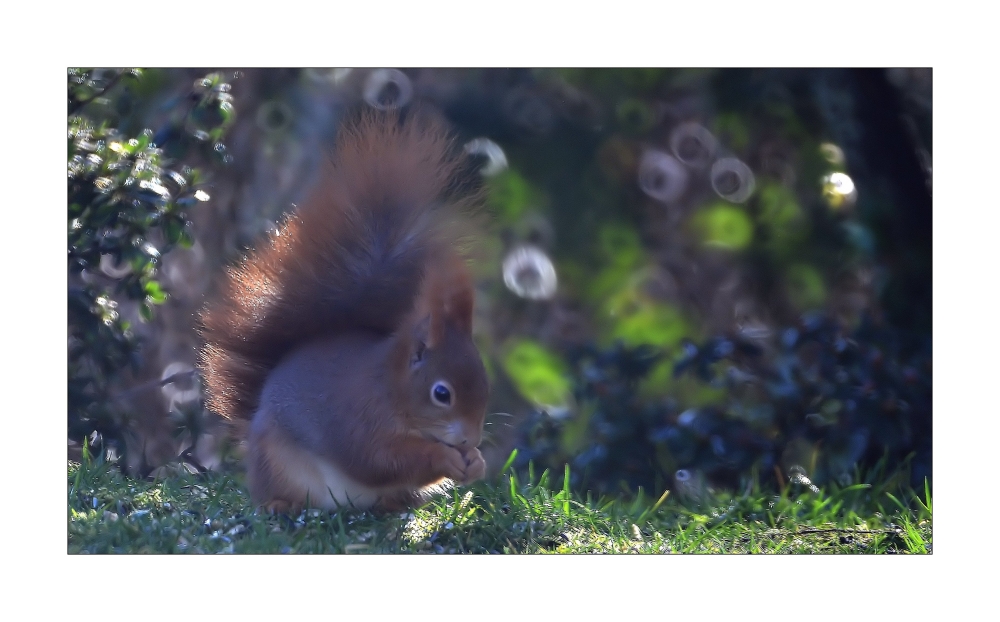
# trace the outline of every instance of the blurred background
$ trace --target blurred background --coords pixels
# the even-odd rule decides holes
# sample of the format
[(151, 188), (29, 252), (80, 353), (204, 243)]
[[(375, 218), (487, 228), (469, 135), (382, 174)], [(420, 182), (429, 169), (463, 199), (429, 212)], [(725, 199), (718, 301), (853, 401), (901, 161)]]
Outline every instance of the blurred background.
[(183, 470), (238, 469), (240, 448), (203, 404), (196, 363), (196, 318), (223, 270), (310, 192), (322, 155), (333, 146), (341, 119), (360, 107), (432, 109), (447, 117), (472, 160), (469, 183), (484, 187), (489, 218), (476, 271), (477, 303), (474, 331), (493, 387), (483, 453), (495, 473), (515, 448), (514, 469), (570, 469), (574, 489), (612, 495), (669, 490), (695, 500), (711, 488), (850, 485), (878, 473), (920, 485), (931, 476), (931, 69), (306, 69), (72, 69), (68, 70), (69, 450), (72, 458), (87, 442), (137, 477)]

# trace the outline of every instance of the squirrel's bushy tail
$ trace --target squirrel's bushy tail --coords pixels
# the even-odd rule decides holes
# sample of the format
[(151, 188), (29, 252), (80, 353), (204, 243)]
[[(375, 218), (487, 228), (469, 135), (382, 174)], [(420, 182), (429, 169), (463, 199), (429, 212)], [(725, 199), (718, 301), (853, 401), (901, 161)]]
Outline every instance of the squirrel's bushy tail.
[(370, 112), (342, 128), (332, 161), (328, 163), (310, 199), (286, 219), (281, 227), (227, 272), (218, 297), (200, 316), (204, 343), (200, 361), (210, 409), (229, 419), (251, 419), (267, 373), (292, 349), (310, 338), (352, 330), (367, 330), (387, 334), (397, 329), (414, 307), (428, 266), (452, 264), (461, 257), (458, 245), (466, 236), (456, 215), (472, 206), (473, 197), (456, 190), (461, 163), (445, 125), (428, 116), (419, 116), (400, 121), (397, 115)]

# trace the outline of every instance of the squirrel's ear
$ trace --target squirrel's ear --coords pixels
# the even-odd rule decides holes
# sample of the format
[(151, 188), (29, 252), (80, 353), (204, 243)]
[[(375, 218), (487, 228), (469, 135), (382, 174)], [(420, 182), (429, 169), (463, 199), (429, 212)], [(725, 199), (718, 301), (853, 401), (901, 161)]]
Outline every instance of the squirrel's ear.
[(459, 269), (452, 269), (445, 278), (437, 281), (433, 297), (434, 302), (431, 306), (430, 330), (428, 346), (432, 347), (444, 337), (445, 326), (449, 326), (465, 335), (471, 335), (474, 300), (474, 291), (470, 276), (464, 266), (459, 265)]

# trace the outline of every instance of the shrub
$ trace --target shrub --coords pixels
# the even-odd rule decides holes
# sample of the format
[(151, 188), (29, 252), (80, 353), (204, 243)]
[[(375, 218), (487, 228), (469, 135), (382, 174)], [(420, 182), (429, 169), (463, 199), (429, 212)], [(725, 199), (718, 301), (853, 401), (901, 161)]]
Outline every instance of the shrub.
[(68, 265), (69, 273), (68, 406), (68, 435), (73, 441), (88, 436), (120, 454), (124, 449), (128, 414), (115, 409), (113, 387), (125, 370), (138, 368), (142, 344), (119, 308), (121, 300), (136, 302), (141, 322), (151, 319), (154, 307), (166, 302), (168, 295), (156, 277), (162, 256), (176, 246), (189, 246), (192, 240), (187, 211), (208, 198), (203, 173), (165, 155), (164, 150), (169, 144), (174, 159), (186, 154), (195, 143), (204, 144), (210, 152), (225, 154), (218, 146), (233, 116), (229, 86), (215, 73), (196, 81), (184, 106), (181, 101), (168, 108), (173, 115), (157, 134), (148, 128), (131, 135), (118, 127), (136, 119), (134, 90), (145, 89), (146, 74), (139, 69), (113, 70), (69, 69), (68, 74)]

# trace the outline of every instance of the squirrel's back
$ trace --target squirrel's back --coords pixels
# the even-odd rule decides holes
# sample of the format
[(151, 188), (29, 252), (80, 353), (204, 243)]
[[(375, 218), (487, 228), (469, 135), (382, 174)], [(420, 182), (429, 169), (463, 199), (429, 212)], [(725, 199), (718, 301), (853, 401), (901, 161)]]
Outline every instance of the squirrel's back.
[(229, 419), (251, 419), (267, 374), (290, 350), (310, 339), (357, 329), (386, 335), (396, 330), (425, 294), (427, 270), (452, 273), (455, 277), (433, 279), (472, 291), (459, 245), (466, 236), (459, 214), (471, 207), (473, 197), (457, 188), (462, 163), (446, 128), (432, 117), (420, 116), (400, 120), (396, 114), (369, 113), (342, 128), (336, 150), (310, 198), (285, 220), (282, 226), (227, 272), (218, 296), (201, 315), (203, 346), (200, 365), (206, 385), (209, 408)]

